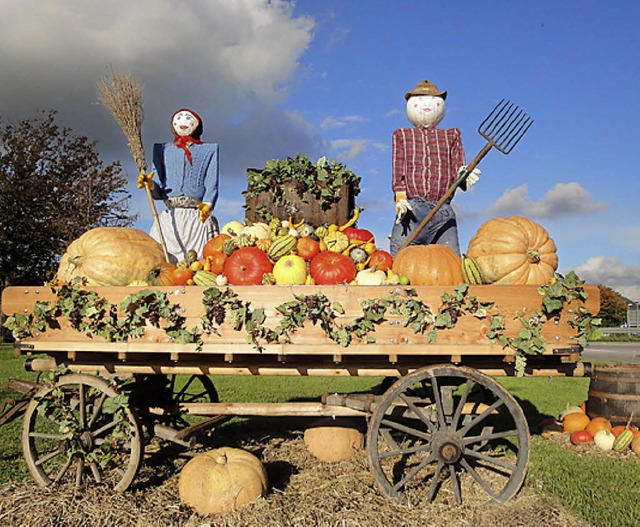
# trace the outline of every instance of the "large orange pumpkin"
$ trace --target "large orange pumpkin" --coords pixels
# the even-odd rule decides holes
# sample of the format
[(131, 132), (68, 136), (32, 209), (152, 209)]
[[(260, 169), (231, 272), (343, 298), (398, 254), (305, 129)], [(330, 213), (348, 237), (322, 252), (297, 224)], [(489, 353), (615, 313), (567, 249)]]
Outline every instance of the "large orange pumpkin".
[(538, 224), (524, 217), (513, 216), (506, 218), (495, 218), (484, 223), (470, 241), (466, 255), (474, 258), (486, 283), (495, 284), (521, 284), (543, 285), (553, 278), (558, 265), (556, 246), (546, 230)]
[(147, 234), (139, 229), (115, 227), (100, 227), (88, 231), (71, 243), (61, 259), (56, 278), (63, 282), (71, 282), (77, 277), (86, 279), (89, 285), (106, 286), (120, 286), (127, 285), (137, 280), (146, 280), (151, 269), (165, 262), (164, 254), (161, 246)]
[(407, 276), (412, 285), (455, 285), (464, 282), (460, 257), (447, 246), (435, 244), (433, 245), (410, 245), (400, 250), (393, 259), (393, 272)]

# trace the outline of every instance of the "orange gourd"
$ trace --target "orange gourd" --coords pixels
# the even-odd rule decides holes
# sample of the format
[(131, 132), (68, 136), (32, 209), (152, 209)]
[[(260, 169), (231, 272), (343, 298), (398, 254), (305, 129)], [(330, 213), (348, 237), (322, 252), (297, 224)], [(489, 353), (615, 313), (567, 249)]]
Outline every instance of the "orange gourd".
[(460, 257), (445, 245), (423, 245), (408, 246), (400, 250), (393, 259), (392, 269), (396, 273), (406, 275), (412, 285), (456, 285), (464, 282)]
[(585, 430), (589, 424), (590, 420), (588, 416), (583, 413), (576, 412), (567, 415), (562, 422), (563, 426), (563, 430), (568, 433), (572, 433), (581, 430)]
[(599, 430), (605, 429), (612, 430), (612, 423), (605, 417), (599, 416), (593, 418), (589, 423), (585, 429), (594, 436)]
[(213, 256), (216, 253), (222, 252), (224, 247), (224, 243), (230, 239), (232, 239), (230, 235), (224, 233), (220, 233), (208, 241), (203, 248), (203, 257)]
[(473, 258), (476, 262), (486, 283), (493, 284), (543, 285), (553, 278), (558, 265), (556, 246), (546, 230), (538, 224), (524, 217), (513, 216), (506, 218), (495, 218), (484, 223), (470, 240), (466, 255)]
[(166, 262), (164, 262), (152, 268), (148, 274), (147, 279), (150, 284), (156, 286), (170, 286), (175, 285), (172, 275), (176, 268), (176, 265)]

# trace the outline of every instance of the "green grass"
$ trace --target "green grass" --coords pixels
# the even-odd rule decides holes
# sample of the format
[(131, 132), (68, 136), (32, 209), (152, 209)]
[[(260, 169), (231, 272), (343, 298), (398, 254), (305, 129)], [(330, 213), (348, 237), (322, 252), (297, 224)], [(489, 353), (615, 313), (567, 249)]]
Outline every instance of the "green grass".
[[(604, 456), (580, 454), (534, 435), (532, 442), (530, 465), (526, 484), (541, 492), (559, 499), (567, 508), (593, 526), (620, 525), (636, 525), (640, 514), (640, 458), (617, 460)], [(317, 401), (323, 393), (348, 393), (373, 391), (379, 384), (381, 378), (273, 377), (251, 377), (217, 376), (212, 378), (221, 401), (250, 402)], [(590, 379), (565, 377), (537, 378), (502, 378), (498, 379), (520, 403), (532, 428), (545, 416), (557, 416), (567, 403), (579, 404), (586, 399)], [(0, 428), (0, 484), (27, 477), (20, 447), (20, 419)], [(0, 344), (0, 400), (18, 395), (4, 388), (7, 377), (35, 379), (35, 374), (25, 372), (23, 368), (24, 358), (14, 356), (12, 347)], [(282, 418), (278, 418), (278, 425), (286, 425)]]

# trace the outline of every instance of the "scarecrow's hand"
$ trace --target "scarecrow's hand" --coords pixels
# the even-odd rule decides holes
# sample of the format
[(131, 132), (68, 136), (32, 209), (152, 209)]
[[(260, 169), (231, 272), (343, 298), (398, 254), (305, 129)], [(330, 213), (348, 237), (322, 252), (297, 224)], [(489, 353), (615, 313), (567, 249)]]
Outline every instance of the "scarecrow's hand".
[(210, 216), (211, 210), (211, 205), (208, 203), (202, 203), (198, 205), (197, 204), (198, 211), (199, 209), (200, 219), (203, 224)]
[(402, 192), (397, 192), (395, 196), (396, 206), (396, 224), (399, 224), (401, 222), (408, 212), (413, 210), (410, 204), (407, 199), (406, 193)]
[(148, 186), (150, 190), (154, 187), (155, 183), (152, 179), (154, 174), (153, 170), (147, 175), (143, 169), (138, 176), (138, 181), (137, 186), (140, 190), (146, 186)]
[[(466, 186), (467, 189), (473, 186), (479, 179), (481, 172), (478, 168), (474, 168), (471, 172), (469, 172), (465, 180)], [(458, 170), (458, 175), (462, 175), (463, 173), (467, 172), (467, 165), (462, 165)]]

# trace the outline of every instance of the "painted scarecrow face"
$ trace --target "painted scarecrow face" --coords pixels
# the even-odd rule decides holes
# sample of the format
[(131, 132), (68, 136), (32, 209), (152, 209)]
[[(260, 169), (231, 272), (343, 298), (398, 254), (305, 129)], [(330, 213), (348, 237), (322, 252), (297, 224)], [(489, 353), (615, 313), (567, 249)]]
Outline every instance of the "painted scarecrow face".
[(183, 110), (175, 114), (172, 120), (172, 124), (173, 128), (178, 136), (190, 136), (195, 131), (198, 126), (199, 122), (197, 118), (189, 111)]
[(417, 127), (435, 127), (441, 122), (445, 114), (445, 101), (441, 97), (426, 95), (414, 95), (407, 100), (406, 109), (407, 116), (410, 123)]

